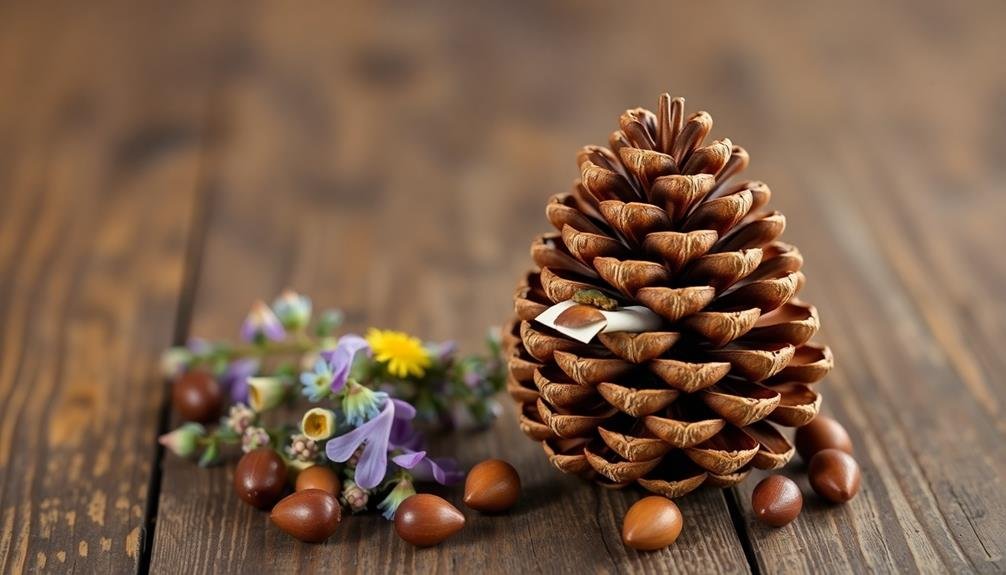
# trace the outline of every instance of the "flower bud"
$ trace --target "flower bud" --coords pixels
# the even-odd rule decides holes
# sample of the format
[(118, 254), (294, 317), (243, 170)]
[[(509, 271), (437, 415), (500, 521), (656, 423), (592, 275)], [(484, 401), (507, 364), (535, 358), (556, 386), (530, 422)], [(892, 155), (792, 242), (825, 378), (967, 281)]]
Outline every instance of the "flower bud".
[(160, 444), (180, 457), (188, 457), (194, 454), (198, 447), (198, 440), (204, 436), (206, 432), (204, 427), (197, 423), (190, 422), (185, 424), (171, 432), (160, 436), (158, 440)]
[(330, 337), (334, 332), (343, 322), (343, 314), (340, 310), (332, 309), (324, 311), (320, 316), (316, 328), (316, 332), (319, 337)]
[(241, 336), (244, 341), (262, 343), (266, 341), (280, 341), (286, 338), (286, 333), (282, 324), (273, 311), (264, 302), (256, 301), (246, 318), (241, 328)]
[(356, 513), (360, 512), (366, 509), (369, 501), (369, 491), (360, 487), (352, 480), (347, 480), (344, 485), (340, 499), (350, 508), (351, 512)]
[(308, 438), (315, 441), (321, 441), (329, 438), (335, 433), (335, 413), (327, 409), (316, 407), (307, 411), (302, 418), (301, 427), (303, 434)]
[(412, 481), (408, 479), (401, 479), (390, 493), (378, 504), (378, 508), (382, 510), (382, 515), (389, 520), (393, 520), (396, 512), (400, 504), (409, 497), (416, 494)]
[(247, 406), (242, 403), (236, 403), (230, 407), (228, 415), (225, 419), (224, 424), (237, 434), (242, 435), (246, 429), (255, 423), (256, 419), (256, 413)]
[(352, 426), (358, 426), (371, 419), (379, 413), (382, 406), (389, 396), (383, 392), (376, 392), (350, 379), (343, 400), (342, 408), (347, 421)]
[(302, 329), (307, 326), (310, 321), (312, 307), (311, 300), (307, 297), (290, 290), (285, 290), (274, 302), (272, 307), (283, 326), (288, 330), (297, 331)]
[(163, 352), (160, 359), (160, 366), (163, 376), (167, 378), (174, 378), (181, 374), (187, 368), (189, 363), (192, 359), (192, 354), (186, 347), (172, 347)]
[(248, 453), (262, 447), (269, 447), (270, 443), (270, 437), (267, 431), (263, 428), (255, 426), (249, 426), (244, 432), (242, 436), (242, 452)]
[(303, 434), (295, 434), (290, 439), (290, 444), (287, 448), (287, 452), (291, 459), (307, 462), (314, 462), (317, 458), (320, 452), (317, 442), (309, 438)]
[(247, 379), (248, 385), (248, 402), (250, 407), (255, 411), (260, 413), (276, 407), (282, 402), (286, 394), (286, 387), (282, 379), (275, 377), (250, 377)]

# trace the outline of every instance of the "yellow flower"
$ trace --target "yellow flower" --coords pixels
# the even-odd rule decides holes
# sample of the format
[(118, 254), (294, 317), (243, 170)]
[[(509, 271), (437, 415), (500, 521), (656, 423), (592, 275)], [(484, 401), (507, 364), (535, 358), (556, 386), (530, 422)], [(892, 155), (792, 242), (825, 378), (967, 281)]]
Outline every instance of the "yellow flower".
[(431, 359), (419, 339), (401, 332), (371, 328), (366, 335), (366, 339), (377, 361), (387, 364), (388, 372), (395, 377), (404, 378), (411, 376), (421, 377), (425, 374), (425, 370), (431, 365)]
[(285, 395), (285, 387), (281, 379), (274, 377), (250, 377), (247, 379), (248, 385), (248, 395), (249, 405), (255, 412), (263, 412), (274, 408), (283, 402)]
[(301, 426), (302, 433), (310, 439), (316, 441), (322, 441), (331, 437), (335, 431), (335, 414), (330, 410), (316, 407), (309, 410), (305, 413), (302, 419)]

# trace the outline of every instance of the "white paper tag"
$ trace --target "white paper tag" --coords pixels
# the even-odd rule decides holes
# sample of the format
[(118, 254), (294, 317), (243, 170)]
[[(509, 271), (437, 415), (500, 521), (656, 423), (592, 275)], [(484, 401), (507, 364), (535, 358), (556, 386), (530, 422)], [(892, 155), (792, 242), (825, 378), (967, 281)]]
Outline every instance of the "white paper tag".
[(567, 336), (584, 343), (589, 343), (598, 333), (623, 332), (639, 333), (658, 330), (662, 324), (662, 318), (644, 306), (629, 306), (611, 311), (599, 310), (604, 319), (581, 327), (573, 328), (555, 324), (556, 318), (567, 309), (578, 304), (572, 300), (566, 300), (550, 307), (536, 317), (535, 321), (554, 329)]

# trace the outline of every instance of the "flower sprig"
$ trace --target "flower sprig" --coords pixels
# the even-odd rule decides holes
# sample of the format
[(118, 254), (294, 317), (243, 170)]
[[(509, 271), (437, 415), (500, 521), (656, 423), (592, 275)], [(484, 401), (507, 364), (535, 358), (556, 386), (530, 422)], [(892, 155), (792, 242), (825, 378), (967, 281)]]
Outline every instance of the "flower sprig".
[[(193, 339), (187, 345), (166, 350), (161, 361), (166, 375), (175, 378), (193, 369), (210, 373), (232, 405), (217, 427), (208, 430), (201, 422), (189, 422), (160, 438), (164, 446), (182, 457), (198, 457), (202, 466), (218, 461), (224, 448), (238, 445), (245, 453), (265, 446), (276, 451), (294, 473), (315, 465), (328, 465), (345, 475), (340, 500), (354, 512), (365, 510), (382, 494), (378, 507), (390, 520), (401, 501), (415, 492), (415, 482), (428, 481), (450, 484), (464, 477), (453, 460), (427, 457), (422, 433), (414, 424), (427, 427), (464, 428), (488, 425), (500, 411), (495, 396), (505, 384), (498, 338), (489, 336), (487, 355), (459, 357), (455, 343), (426, 343), (405, 333), (372, 328), (362, 337), (352, 334), (336, 335), (343, 314), (333, 310), (322, 312), (312, 325), (312, 301), (288, 289), (270, 305), (256, 301), (241, 327), (239, 343)], [(265, 414), (301, 396), (314, 405), (302, 413), (297, 422), (270, 428), (264, 425)]]

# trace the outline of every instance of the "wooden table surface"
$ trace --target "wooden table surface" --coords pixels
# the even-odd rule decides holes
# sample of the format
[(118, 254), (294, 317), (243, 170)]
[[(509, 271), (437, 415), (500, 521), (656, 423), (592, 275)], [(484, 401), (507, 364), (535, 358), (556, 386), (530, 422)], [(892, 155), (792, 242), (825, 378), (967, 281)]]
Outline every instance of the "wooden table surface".
[[(1006, 352), (1006, 156), (1006, 4), (1001, 2), (665, 3), (588, 2), (300, 3), (174, 1), (159, 3), (0, 2), (0, 572), (339, 572), (1003, 572), (1006, 568)], [(680, 501), (687, 527), (677, 543), (664, 551), (638, 554), (619, 543), (621, 517), (640, 493), (607, 491), (559, 474), (519, 432), (510, 407), (491, 432), (437, 441), (468, 465), (493, 454), (514, 462), (527, 486), (522, 505), (510, 515), (477, 519), (447, 544), (420, 551), (402, 542), (380, 516), (352, 517), (326, 545), (303, 545), (280, 532), (231, 493), (232, 465), (203, 470), (159, 451), (154, 438), (174, 423), (157, 363), (161, 349), (190, 335), (232, 338), (250, 302), (290, 286), (310, 294), (319, 305), (343, 307), (353, 330), (375, 325), (457, 340), (473, 352), (487, 327), (504, 321), (533, 236), (547, 229), (543, 202), (575, 178), (575, 152), (583, 144), (604, 142), (625, 107), (651, 106), (665, 89), (715, 116), (714, 134), (744, 145), (752, 154), (751, 176), (768, 181), (789, 224), (785, 238), (803, 251), (809, 282), (803, 295), (817, 305), (838, 364), (821, 387), (827, 411), (847, 424), (864, 472), (862, 492), (852, 503), (834, 508), (809, 495), (801, 518), (783, 529), (768, 529), (752, 521), (748, 499), (757, 475), (734, 490), (704, 489)], [(804, 471), (796, 461), (785, 472), (799, 478)]]

